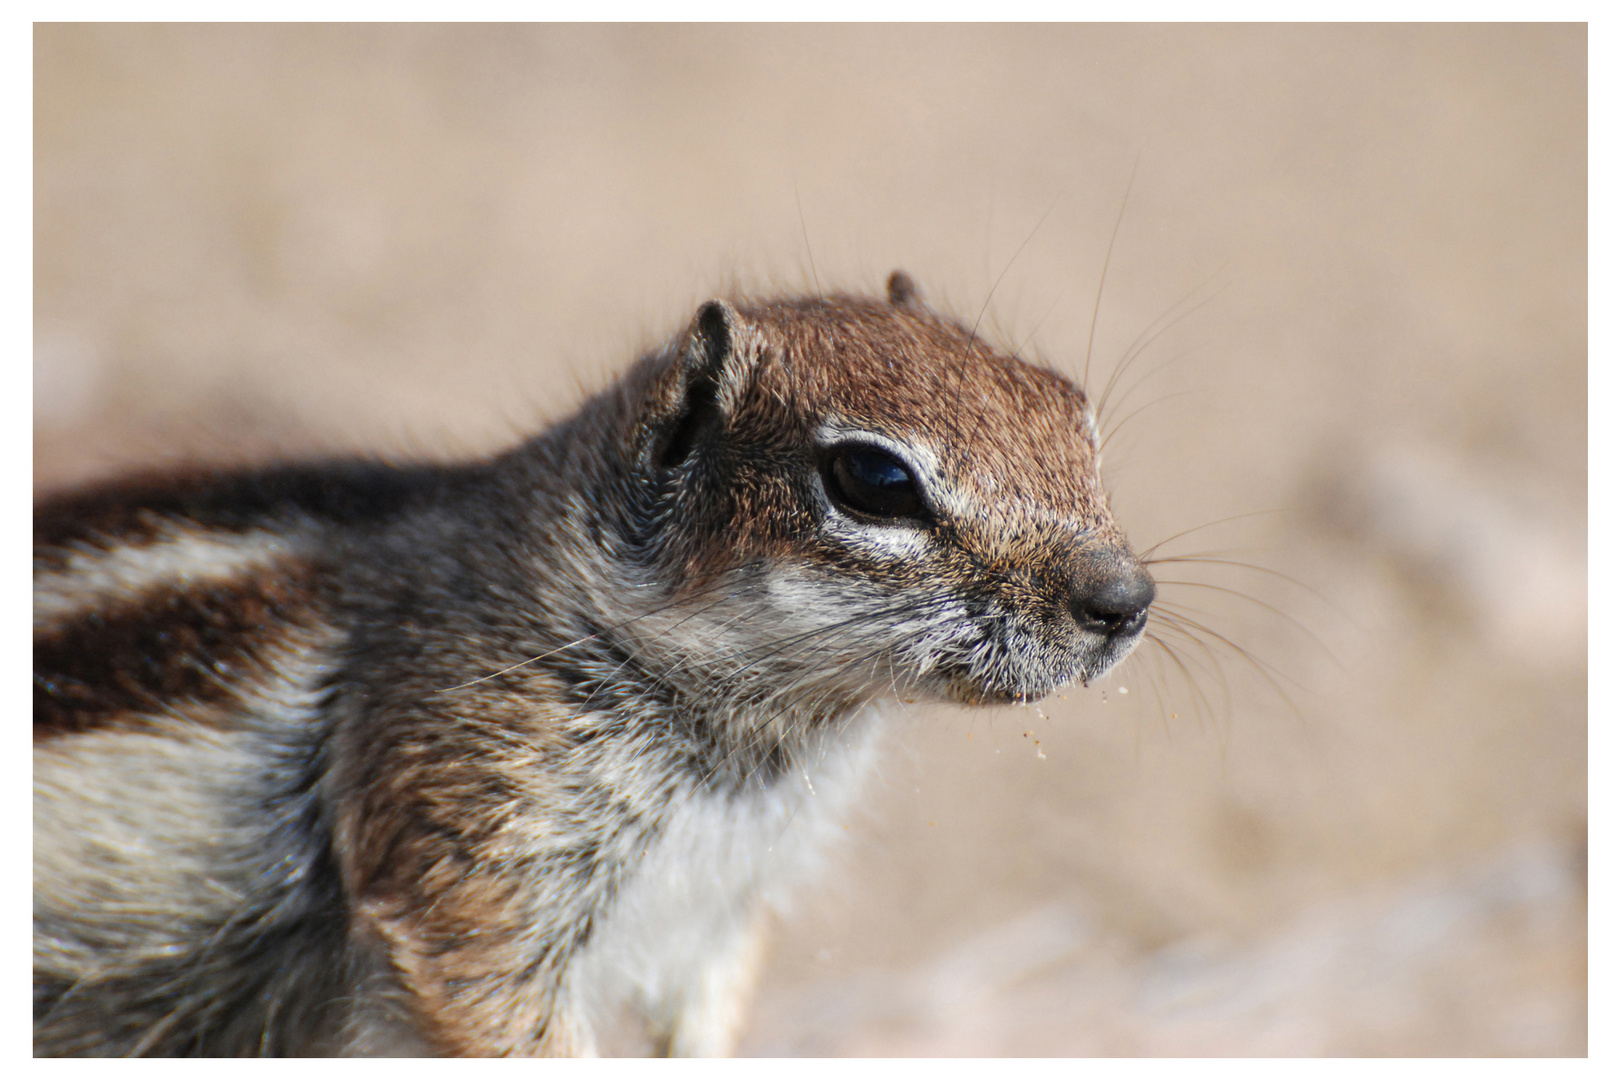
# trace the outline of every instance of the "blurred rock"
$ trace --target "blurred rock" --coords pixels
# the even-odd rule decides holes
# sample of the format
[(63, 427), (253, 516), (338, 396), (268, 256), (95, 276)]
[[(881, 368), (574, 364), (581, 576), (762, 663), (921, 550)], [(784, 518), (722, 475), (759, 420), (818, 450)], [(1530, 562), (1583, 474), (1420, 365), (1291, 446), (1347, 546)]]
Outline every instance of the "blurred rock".
[(1503, 657), (1543, 668), (1571, 665), (1584, 659), (1587, 612), (1585, 524), (1577, 509), (1561, 506), (1536, 488), (1535, 480), (1499, 462), (1465, 458), (1434, 445), (1406, 441), (1373, 447), (1359, 455), (1347, 455), (1345, 465), (1312, 495), (1323, 521), (1400, 565), (1416, 580), (1440, 586)]
[(1447, 873), (1433, 872), (1327, 903), (1249, 941), (1187, 940), (1143, 955), (1122, 942), (1097, 941), (1083, 915), (1058, 904), (991, 928), (912, 971), (866, 970), (814, 982), (764, 1003), (744, 1052), (759, 1055), (1150, 1055), (1335, 1056), (1364, 1054), (1575, 1055), (1585, 1054), (1585, 893), (1580, 850), (1546, 839), (1512, 848)]

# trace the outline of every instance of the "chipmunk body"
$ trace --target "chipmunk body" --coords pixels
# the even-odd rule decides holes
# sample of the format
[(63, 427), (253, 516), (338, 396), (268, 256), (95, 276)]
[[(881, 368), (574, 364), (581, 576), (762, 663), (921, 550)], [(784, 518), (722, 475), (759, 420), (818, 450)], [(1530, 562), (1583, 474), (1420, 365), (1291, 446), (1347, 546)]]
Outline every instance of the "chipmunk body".
[(560, 424), (506, 455), (469, 465), (396, 467), (353, 461), (147, 478), (57, 498), (35, 509), (35, 1036), (37, 1053), (722, 1053), (730, 1049), (761, 952), (763, 917), (803, 877), (860, 786), (886, 701), (931, 699), (977, 704), (1032, 700), (1115, 665), (1139, 640), (1154, 589), (1111, 517), (1097, 471), (1097, 435), (1085, 395), (1059, 376), (1000, 353), (919, 303), (908, 278), (894, 275), (887, 302), (845, 296), (702, 306), (689, 329)]

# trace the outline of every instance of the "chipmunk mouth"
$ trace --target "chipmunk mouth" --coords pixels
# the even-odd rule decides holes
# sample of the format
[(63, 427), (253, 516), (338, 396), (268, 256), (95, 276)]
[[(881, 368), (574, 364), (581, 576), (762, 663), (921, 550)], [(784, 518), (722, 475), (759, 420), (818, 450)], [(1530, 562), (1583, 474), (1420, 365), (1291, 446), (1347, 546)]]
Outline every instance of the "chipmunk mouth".
[(979, 706), (1034, 703), (1074, 683), (1086, 686), (1105, 676), (1132, 653), (1145, 633), (1146, 611), (1103, 633), (1082, 633), (1080, 642), (1054, 646), (1030, 640), (1021, 632), (1005, 639), (987, 641), (971, 653), (937, 668), (943, 697), (956, 704)]
[(1066, 564), (1059, 573), (1036, 575), (990, 595), (970, 610), (966, 621), (975, 627), (968, 641), (953, 641), (933, 669), (936, 687), (947, 700), (963, 705), (991, 705), (1035, 702), (1071, 684), (1088, 685), (1101, 678), (1128, 657), (1144, 636), (1157, 588), (1151, 576), (1124, 547), (1107, 546), (1088, 553), (1083, 560)]
[(944, 695), (949, 702), (970, 707), (982, 707), (1019, 704), (1031, 704), (1042, 700), (1076, 680), (1069, 680), (1016, 685), (983, 682), (964, 677), (948, 679)]

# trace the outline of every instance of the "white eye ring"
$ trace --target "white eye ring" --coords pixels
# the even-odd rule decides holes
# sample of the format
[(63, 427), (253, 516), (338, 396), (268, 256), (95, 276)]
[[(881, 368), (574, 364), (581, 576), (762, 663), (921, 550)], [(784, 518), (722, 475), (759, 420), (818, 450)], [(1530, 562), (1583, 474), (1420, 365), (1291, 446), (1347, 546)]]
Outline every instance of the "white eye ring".
[(829, 538), (859, 554), (882, 561), (919, 559), (931, 550), (930, 531), (933, 502), (931, 492), (938, 485), (931, 453), (866, 430), (839, 424), (825, 424), (817, 434), (818, 458), (827, 463), (838, 451), (865, 447), (893, 458), (910, 473), (923, 513), (918, 516), (875, 516), (846, 508), (830, 489), (827, 468), (817, 468), (813, 474), (815, 489), (823, 504), (822, 528)]

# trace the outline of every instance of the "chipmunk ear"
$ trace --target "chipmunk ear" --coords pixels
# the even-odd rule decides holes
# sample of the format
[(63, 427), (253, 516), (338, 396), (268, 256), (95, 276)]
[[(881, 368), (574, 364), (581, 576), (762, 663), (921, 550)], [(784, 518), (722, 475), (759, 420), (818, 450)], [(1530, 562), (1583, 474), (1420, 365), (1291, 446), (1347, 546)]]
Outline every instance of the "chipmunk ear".
[(920, 289), (910, 275), (900, 268), (892, 272), (887, 281), (887, 297), (891, 305), (896, 307), (926, 310), (926, 306), (922, 298)]
[(757, 336), (728, 302), (713, 299), (699, 308), (672, 367), (662, 396), (664, 404), (653, 449), (654, 464), (670, 469), (687, 459), (697, 446), (722, 427), (738, 406), (749, 384), (759, 351)]

